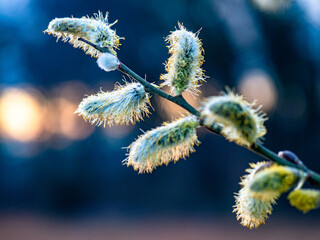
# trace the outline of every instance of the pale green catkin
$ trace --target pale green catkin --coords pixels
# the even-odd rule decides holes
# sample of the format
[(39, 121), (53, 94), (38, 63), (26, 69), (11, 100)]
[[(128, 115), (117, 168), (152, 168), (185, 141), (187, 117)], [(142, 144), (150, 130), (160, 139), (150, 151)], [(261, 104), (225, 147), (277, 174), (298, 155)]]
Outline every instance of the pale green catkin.
[(188, 116), (172, 122), (170, 123), (166, 123), (162, 126), (149, 131), (140, 136), (139, 138), (128, 147), (129, 151), (128, 157), (124, 160), (124, 164), (131, 166), (140, 173), (151, 172), (158, 166), (163, 164), (167, 164), (172, 161), (177, 162), (180, 158), (184, 158), (188, 156), (190, 152), (194, 152), (195, 150), (193, 146), (199, 144), (196, 133), (196, 128), (199, 124), (199, 120), (193, 116)]
[(204, 71), (200, 68), (204, 61), (202, 44), (197, 34), (187, 31), (183, 25), (179, 23), (179, 29), (172, 32), (166, 39), (169, 44), (168, 48), (171, 55), (166, 65), (167, 74), (161, 75), (161, 79), (165, 81), (162, 85), (163, 86), (167, 85), (171, 88), (171, 92), (175, 94), (175, 95), (179, 95), (186, 91), (190, 92), (192, 94), (197, 94), (197, 89), (200, 85), (200, 82), (204, 80)]
[(281, 194), (287, 191), (295, 185), (300, 180), (303, 175), (301, 171), (291, 167), (281, 166), (274, 164), (256, 173), (253, 179), (249, 184), (249, 189), (253, 192), (253, 196), (262, 200), (270, 200), (278, 198)]
[(266, 129), (263, 124), (266, 119), (265, 115), (259, 109), (253, 109), (253, 105), (244, 100), (242, 96), (237, 95), (230, 91), (226, 91), (228, 92), (221, 96), (210, 97), (204, 104), (201, 113), (201, 118), (205, 126), (209, 127), (214, 124), (218, 124), (222, 126), (222, 133), (229, 141), (233, 141), (240, 145), (243, 145), (248, 147), (252, 144), (257, 142), (260, 138), (266, 134)]

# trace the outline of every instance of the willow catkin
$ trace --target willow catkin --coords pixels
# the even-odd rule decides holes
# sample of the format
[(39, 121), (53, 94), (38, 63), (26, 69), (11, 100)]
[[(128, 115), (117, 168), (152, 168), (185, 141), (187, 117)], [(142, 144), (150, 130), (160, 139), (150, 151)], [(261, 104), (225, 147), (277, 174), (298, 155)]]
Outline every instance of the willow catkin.
[(193, 94), (196, 94), (198, 90), (196, 89), (200, 86), (200, 82), (205, 79), (204, 72), (201, 67), (204, 61), (202, 44), (197, 34), (187, 31), (183, 25), (179, 23), (179, 29), (172, 32), (166, 39), (169, 44), (168, 48), (171, 55), (166, 65), (166, 69), (167, 73), (161, 76), (160, 78), (165, 81), (162, 85), (163, 86), (167, 85), (171, 88), (171, 92), (177, 95), (181, 95), (185, 90)]
[(233, 141), (240, 145), (243, 145), (248, 147), (252, 144), (257, 142), (260, 138), (266, 134), (266, 129), (263, 122), (266, 120), (265, 114), (260, 111), (259, 108), (255, 109), (253, 108), (253, 104), (248, 103), (243, 97), (228, 90), (225, 94), (208, 98), (204, 104), (201, 112), (201, 116), (204, 125), (210, 128), (210, 126), (217, 123), (222, 126), (222, 133), (229, 141)]
[(249, 187), (252, 192), (252, 195), (255, 197), (265, 201), (272, 200), (277, 198), (283, 193), (287, 191), (293, 187), (300, 180), (303, 175), (302, 172), (294, 168), (285, 166), (281, 166), (276, 164), (274, 164), (256, 173), (254, 177), (250, 183), (249, 182)]
[(129, 151), (128, 157), (123, 161), (127, 166), (131, 166), (140, 173), (151, 172), (158, 166), (163, 164), (167, 164), (172, 161), (176, 162), (181, 158), (187, 157), (190, 153), (195, 151), (194, 146), (199, 144), (196, 133), (196, 128), (199, 124), (199, 120), (193, 116), (188, 116), (172, 122), (170, 123), (166, 123), (162, 126), (158, 127), (143, 134), (134, 142), (128, 147)]
[(245, 171), (249, 174), (242, 177), (240, 184), (242, 187), (239, 192), (235, 196), (236, 200), (236, 204), (234, 207), (234, 211), (237, 215), (237, 219), (241, 221), (241, 224), (250, 228), (256, 228), (265, 222), (265, 221), (272, 212), (272, 204), (275, 204), (280, 195), (294, 186), (303, 176), (302, 172), (292, 167), (281, 166), (271, 162), (259, 162), (255, 164), (250, 164), (250, 168)]
[(99, 10), (98, 14), (94, 14), (94, 17), (70, 18), (56, 18), (51, 21), (48, 26), (47, 30), (45, 30), (46, 33), (51, 34), (59, 39), (62, 38), (63, 41), (68, 42), (74, 46), (74, 47), (83, 49), (86, 53), (94, 57), (98, 57), (101, 53), (93, 47), (79, 40), (80, 37), (100, 47), (107, 47), (112, 54), (116, 54), (115, 49), (117, 49), (120, 44), (118, 40), (123, 39), (117, 35), (116, 36), (116, 31), (111, 29), (111, 28), (117, 21), (109, 25), (108, 18), (108, 13), (104, 16)]
[(137, 121), (142, 120), (144, 115), (148, 116), (149, 112), (148, 107), (148, 103), (150, 106), (149, 94), (145, 90), (143, 86), (139, 83), (127, 83), (124, 85), (118, 85), (114, 91), (108, 92), (104, 92), (102, 91), (97, 94), (89, 96), (83, 99), (75, 113), (77, 113), (92, 124), (99, 125), (103, 124), (107, 124), (110, 126), (114, 124), (120, 125), (133, 123), (133, 124)]
[(236, 204), (233, 211), (237, 214), (237, 218), (243, 226), (249, 227), (250, 229), (255, 228), (265, 223), (265, 221), (272, 212), (272, 205), (276, 201), (273, 199), (268, 201), (259, 199), (253, 196), (253, 192), (251, 191), (249, 186), (253, 179), (256, 172), (262, 167), (269, 163), (263, 162), (259, 162), (255, 164), (250, 164), (251, 168), (246, 170), (248, 174), (242, 177), (240, 184), (242, 187), (239, 192), (235, 194)]

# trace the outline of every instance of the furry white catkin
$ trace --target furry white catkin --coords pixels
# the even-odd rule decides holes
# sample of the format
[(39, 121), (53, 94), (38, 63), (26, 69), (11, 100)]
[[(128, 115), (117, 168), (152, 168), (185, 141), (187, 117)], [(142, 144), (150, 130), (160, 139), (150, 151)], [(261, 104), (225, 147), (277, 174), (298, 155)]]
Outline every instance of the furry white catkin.
[(95, 95), (89, 96), (83, 99), (75, 113), (77, 113), (92, 124), (98, 125), (104, 124), (108, 124), (110, 127), (114, 124), (126, 125), (131, 123), (133, 124), (137, 121), (142, 120), (144, 115), (148, 116), (149, 112), (148, 107), (148, 103), (150, 106), (149, 95), (145, 90), (143, 86), (139, 83), (128, 83), (123, 86), (119, 84), (114, 91), (110, 92), (104, 92), (102, 91)]
[(199, 124), (199, 120), (193, 116), (188, 116), (169, 123), (165, 123), (164, 125), (149, 131), (142, 135), (134, 142), (129, 147), (129, 153), (128, 158), (123, 161), (127, 166), (131, 166), (140, 173), (151, 172), (158, 166), (163, 164), (167, 164), (172, 161), (176, 162), (181, 158), (185, 158), (191, 152), (195, 151), (193, 147), (195, 144), (199, 144), (196, 133), (196, 128)]
[(83, 49), (86, 53), (94, 57), (98, 57), (101, 53), (97, 50), (91, 46), (78, 39), (81, 38), (85, 39), (88, 41), (101, 47), (107, 47), (111, 53), (116, 54), (115, 50), (120, 45), (119, 40), (124, 39), (116, 35), (116, 31), (111, 29), (111, 28), (117, 21), (109, 25), (108, 18), (108, 13), (104, 16), (99, 10), (98, 14), (94, 14), (94, 18), (85, 17), (79, 18), (55, 18), (49, 23), (48, 28), (45, 32), (54, 36), (58, 39), (62, 38), (63, 41), (68, 42), (74, 46), (74, 47)]
[(169, 52), (171, 56), (166, 64), (166, 69), (167, 73), (161, 76), (160, 78), (165, 81), (162, 85), (163, 86), (167, 85), (171, 88), (171, 92), (176, 95), (180, 95), (185, 91), (196, 95), (198, 91), (197, 89), (200, 85), (200, 82), (204, 80), (205, 76), (203, 71), (201, 67), (204, 61), (202, 44), (197, 34), (187, 31), (183, 25), (179, 23), (179, 29), (174, 31), (168, 36), (166, 40), (169, 44)]

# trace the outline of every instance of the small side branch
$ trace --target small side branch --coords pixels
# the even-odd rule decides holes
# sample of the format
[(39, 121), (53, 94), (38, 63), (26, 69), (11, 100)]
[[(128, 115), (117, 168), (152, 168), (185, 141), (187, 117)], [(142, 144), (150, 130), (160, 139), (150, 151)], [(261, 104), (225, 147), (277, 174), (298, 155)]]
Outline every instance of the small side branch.
[(181, 95), (175, 96), (173, 96), (159, 89), (141, 77), (125, 65), (122, 63), (119, 64), (118, 70), (123, 73), (133, 78), (144, 86), (145, 90), (149, 93), (158, 95), (182, 107), (194, 115), (200, 117), (200, 112), (190, 105)]

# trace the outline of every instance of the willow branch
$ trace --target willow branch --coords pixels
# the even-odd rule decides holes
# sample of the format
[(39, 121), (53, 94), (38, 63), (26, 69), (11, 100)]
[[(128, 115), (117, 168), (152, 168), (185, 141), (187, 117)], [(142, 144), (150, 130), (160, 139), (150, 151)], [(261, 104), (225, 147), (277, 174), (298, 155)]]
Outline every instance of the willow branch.
[[(173, 96), (159, 89), (141, 77), (124, 64), (120, 62), (118, 69), (121, 72), (134, 79), (143, 85), (146, 91), (152, 94), (158, 95), (178, 105), (197, 117), (200, 117), (200, 112), (189, 104), (181, 95)], [(257, 154), (270, 161), (277, 163), (277, 164), (296, 168), (306, 173), (308, 177), (307, 179), (311, 184), (315, 185), (320, 186), (320, 175), (317, 173), (311, 170), (303, 164), (299, 164), (291, 162), (285, 159), (280, 157), (275, 153), (267, 148), (258, 143), (254, 143), (249, 147), (245, 147), (249, 150)], [(99, 51), (104, 53), (106, 52), (111, 53), (107, 48), (100, 47), (84, 39), (80, 38), (79, 40), (84, 42), (93, 47)], [(221, 126), (217, 124), (213, 124), (210, 129), (206, 126), (205, 126), (208, 130), (217, 134), (221, 136)]]

